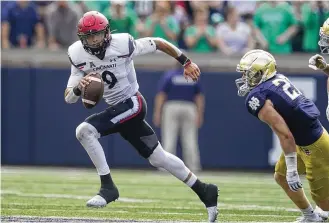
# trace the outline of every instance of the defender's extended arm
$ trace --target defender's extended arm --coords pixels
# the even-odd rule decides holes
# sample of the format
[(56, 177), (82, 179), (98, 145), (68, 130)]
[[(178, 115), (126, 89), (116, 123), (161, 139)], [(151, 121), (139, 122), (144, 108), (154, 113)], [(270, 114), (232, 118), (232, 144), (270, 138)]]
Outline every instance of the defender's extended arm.
[(286, 165), (287, 167), (287, 182), (289, 186), (292, 191), (296, 191), (302, 187), (302, 185), (298, 174), (297, 167), (297, 161), (296, 144), (293, 136), (289, 128), (284, 120), (281, 116), (275, 109), (271, 101), (267, 99), (265, 103), (261, 109), (258, 114), (259, 119), (268, 124), (276, 134), (278, 137), (285, 156)]

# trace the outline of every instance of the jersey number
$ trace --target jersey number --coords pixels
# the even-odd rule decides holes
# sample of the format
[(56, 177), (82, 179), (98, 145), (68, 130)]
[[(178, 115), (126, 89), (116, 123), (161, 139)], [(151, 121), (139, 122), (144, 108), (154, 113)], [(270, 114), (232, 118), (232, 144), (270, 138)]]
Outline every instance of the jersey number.
[(279, 78), (272, 81), (272, 82), (275, 86), (279, 86), (282, 83), (284, 83), (282, 87), (286, 95), (290, 97), (291, 100), (295, 100), (297, 97), (301, 95), (301, 92), (296, 88), (292, 85), (291, 84), (287, 79), (281, 78)]
[[(105, 82), (109, 85), (108, 87), (109, 89), (113, 88), (118, 81), (114, 74), (112, 72), (108, 71), (104, 71), (102, 74), (102, 78), (104, 82)], [(108, 79), (108, 77), (109, 75), (111, 79)]]

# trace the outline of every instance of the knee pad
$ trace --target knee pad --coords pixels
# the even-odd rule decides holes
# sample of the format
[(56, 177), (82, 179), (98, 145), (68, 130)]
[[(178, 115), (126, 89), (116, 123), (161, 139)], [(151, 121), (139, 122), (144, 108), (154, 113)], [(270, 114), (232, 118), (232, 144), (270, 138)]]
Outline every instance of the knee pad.
[(86, 122), (82, 122), (76, 129), (76, 138), (80, 141), (86, 138), (91, 137), (99, 138), (100, 136), (100, 135), (95, 127), (90, 124)]

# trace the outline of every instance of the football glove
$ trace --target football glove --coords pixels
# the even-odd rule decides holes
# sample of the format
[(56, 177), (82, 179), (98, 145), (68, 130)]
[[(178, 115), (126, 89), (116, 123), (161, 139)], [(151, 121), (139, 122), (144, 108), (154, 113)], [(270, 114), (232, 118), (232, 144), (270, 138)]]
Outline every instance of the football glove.
[(316, 70), (324, 70), (327, 66), (327, 64), (325, 60), (322, 55), (317, 54), (313, 56), (309, 59), (309, 65), (308, 65), (311, 69)]
[(292, 170), (294, 171), (287, 171), (286, 178), (288, 184), (290, 189), (291, 190), (295, 192), (297, 192), (301, 187), (302, 189), (302, 184), (298, 173), (297, 170)]

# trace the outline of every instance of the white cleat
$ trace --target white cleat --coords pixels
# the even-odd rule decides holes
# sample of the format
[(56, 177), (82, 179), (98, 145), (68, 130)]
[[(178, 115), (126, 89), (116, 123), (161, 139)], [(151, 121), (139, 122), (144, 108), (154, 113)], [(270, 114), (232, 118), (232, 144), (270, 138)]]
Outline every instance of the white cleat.
[(314, 210), (314, 213), (318, 214), (323, 220), (328, 220), (329, 218), (329, 212), (327, 211), (323, 211), (320, 207), (316, 206)]
[(87, 207), (100, 208), (105, 207), (107, 204), (106, 200), (102, 197), (99, 195), (97, 195), (95, 196), (88, 201), (87, 200), (87, 204), (86, 202)]
[(296, 219), (298, 220), (294, 222), (297, 222), (295, 223), (311, 222), (324, 222), (324, 221), (319, 215), (314, 213), (313, 215), (309, 216), (304, 216)]
[(207, 208), (208, 216), (208, 221), (211, 222), (216, 222), (217, 218), (218, 212), (217, 206), (212, 206), (214, 207), (209, 207)]

